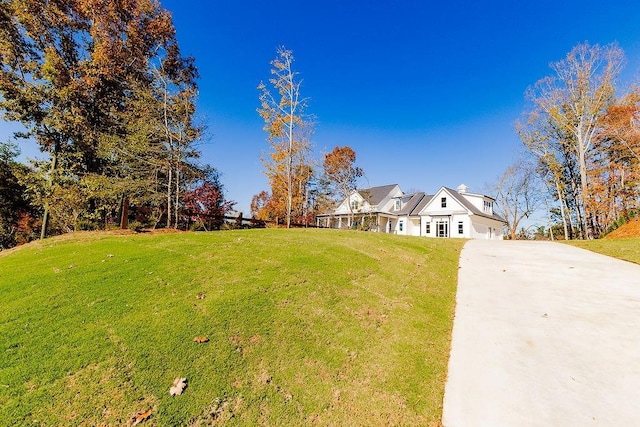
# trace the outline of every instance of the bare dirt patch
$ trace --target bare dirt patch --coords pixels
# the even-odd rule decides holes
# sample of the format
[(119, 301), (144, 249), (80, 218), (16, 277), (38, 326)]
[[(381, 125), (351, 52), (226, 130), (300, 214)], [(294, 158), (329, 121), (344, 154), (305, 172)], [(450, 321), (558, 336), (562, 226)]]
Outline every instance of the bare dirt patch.
[(618, 228), (604, 237), (607, 239), (612, 239), (635, 238), (640, 237), (640, 218), (635, 218)]

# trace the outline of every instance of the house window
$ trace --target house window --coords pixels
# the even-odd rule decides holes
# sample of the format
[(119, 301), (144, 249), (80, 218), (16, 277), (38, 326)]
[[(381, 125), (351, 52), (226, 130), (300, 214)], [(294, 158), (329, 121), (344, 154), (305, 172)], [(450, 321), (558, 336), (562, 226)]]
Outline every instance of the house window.
[(463, 223), (464, 222), (460, 221), (458, 223), (458, 232), (459, 234), (463, 234), (464, 233), (463, 228)]
[(484, 211), (490, 213), (492, 212), (492, 203), (488, 201), (484, 201)]
[(430, 222), (427, 222), (426, 225), (425, 232), (428, 236), (430, 233)]
[(447, 206), (447, 202), (446, 197), (442, 197), (441, 200), (441, 206), (442, 208), (446, 208)]
[(402, 232), (403, 230), (403, 224), (404, 224), (402, 220), (400, 220), (399, 223), (399, 231)]
[(397, 199), (395, 201), (395, 210), (400, 210), (401, 208), (401, 200)]
[(357, 200), (353, 200), (352, 202), (351, 200), (351, 210), (354, 211), (352, 210), (357, 210), (359, 204)]

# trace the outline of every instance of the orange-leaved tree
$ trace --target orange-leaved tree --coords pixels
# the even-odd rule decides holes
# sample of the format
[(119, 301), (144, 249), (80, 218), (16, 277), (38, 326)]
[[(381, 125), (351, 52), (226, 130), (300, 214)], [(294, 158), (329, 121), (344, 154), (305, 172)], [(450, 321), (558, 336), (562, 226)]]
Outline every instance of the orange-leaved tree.
[(261, 216), (266, 219), (285, 218), (288, 229), (291, 225), (292, 215), (299, 215), (305, 212), (308, 201), (308, 187), (314, 174), (309, 161), (310, 138), (313, 128), (312, 118), (306, 114), (307, 100), (301, 96), (300, 89), (302, 81), (298, 78), (298, 74), (293, 68), (294, 57), (292, 52), (281, 46), (277, 51), (277, 56), (271, 63), (272, 67), (271, 71), (272, 77), (269, 81), (270, 87), (263, 83), (259, 85), (261, 107), (257, 111), (265, 122), (264, 130), (267, 132), (270, 151), (262, 160), (271, 189), (269, 201), (261, 208), (265, 211)]
[(325, 154), (323, 165), (325, 176), (330, 185), (333, 195), (339, 199), (336, 201), (346, 200), (350, 214), (350, 218), (353, 214), (353, 205), (350, 199), (352, 193), (356, 190), (358, 178), (364, 175), (363, 169), (355, 165), (356, 157), (355, 151), (348, 145), (343, 147), (336, 147), (329, 153)]
[(609, 226), (622, 217), (627, 221), (630, 215), (640, 208), (640, 88), (634, 88), (631, 92), (610, 107), (600, 121), (600, 129), (596, 143), (599, 155), (595, 157), (590, 173), (590, 184), (593, 197), (590, 199), (591, 209), (595, 212), (597, 220), (597, 232), (602, 233), (606, 232)]

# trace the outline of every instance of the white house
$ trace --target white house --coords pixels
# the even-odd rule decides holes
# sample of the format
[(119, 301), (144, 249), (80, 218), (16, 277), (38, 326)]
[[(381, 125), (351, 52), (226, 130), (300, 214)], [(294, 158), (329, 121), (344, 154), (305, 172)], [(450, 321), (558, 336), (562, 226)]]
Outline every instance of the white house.
[(424, 193), (404, 194), (398, 185), (394, 184), (355, 191), (340, 203), (334, 211), (316, 216), (316, 220), (318, 227), (337, 228), (360, 228), (373, 231), (416, 236), (485, 239), (502, 239), (505, 220), (494, 212), (495, 199), (485, 195), (470, 193), (465, 185), (461, 185), (455, 190), (442, 186), (433, 196)]

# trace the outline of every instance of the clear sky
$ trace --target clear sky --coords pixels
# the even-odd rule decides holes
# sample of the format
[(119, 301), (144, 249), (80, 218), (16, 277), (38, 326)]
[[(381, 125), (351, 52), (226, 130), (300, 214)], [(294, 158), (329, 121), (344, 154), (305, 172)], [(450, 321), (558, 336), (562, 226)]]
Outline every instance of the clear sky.
[[(357, 152), (357, 162), (367, 174), (363, 187), (398, 183), (403, 190), (436, 191), (441, 185), (455, 187), (464, 182), (472, 191), (481, 192), (518, 156), (521, 146), (513, 125), (527, 106), (524, 96), (526, 88), (551, 72), (548, 63), (562, 59), (576, 44), (586, 41), (601, 44), (617, 42), (626, 54), (627, 62), (619, 87), (625, 87), (640, 77), (640, 3), (636, 0), (438, 1), (342, 0), (300, 1), (160, 0), (164, 7), (172, 12), (182, 52), (195, 57), (200, 73), (199, 118), (208, 125), (209, 139), (202, 144), (203, 160), (221, 171), (227, 197), (238, 202), (237, 208), (247, 215), (251, 196), (268, 187), (260, 161), (260, 154), (268, 149), (262, 121), (255, 110), (259, 106), (257, 85), (267, 79), (277, 47), (283, 45), (295, 53), (294, 67), (303, 79), (302, 95), (310, 98), (308, 112), (318, 117), (313, 141), (316, 158), (338, 146), (349, 145)], [(0, 123), (0, 137), (6, 140), (8, 125)]]

